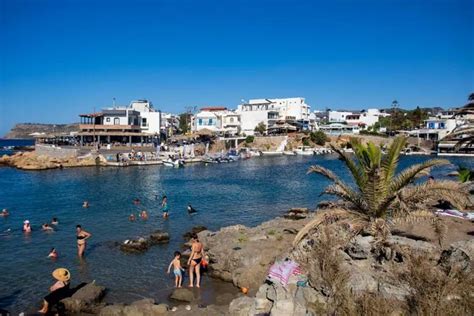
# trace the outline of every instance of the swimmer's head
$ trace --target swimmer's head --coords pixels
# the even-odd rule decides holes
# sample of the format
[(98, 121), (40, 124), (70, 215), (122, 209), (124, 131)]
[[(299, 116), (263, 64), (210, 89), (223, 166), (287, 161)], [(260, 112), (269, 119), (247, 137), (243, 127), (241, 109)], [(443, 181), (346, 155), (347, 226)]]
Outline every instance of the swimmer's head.
[(181, 253), (179, 251), (175, 251), (174, 253), (174, 257), (179, 259), (181, 257)]

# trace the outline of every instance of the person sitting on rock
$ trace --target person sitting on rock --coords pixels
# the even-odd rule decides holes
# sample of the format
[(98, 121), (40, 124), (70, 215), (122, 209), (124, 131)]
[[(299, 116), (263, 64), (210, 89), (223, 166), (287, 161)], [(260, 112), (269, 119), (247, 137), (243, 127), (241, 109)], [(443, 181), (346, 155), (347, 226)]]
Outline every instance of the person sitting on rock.
[(42, 314), (48, 313), (50, 307), (56, 304), (63, 299), (70, 296), (70, 287), (69, 289), (70, 281), (70, 273), (67, 269), (63, 268), (59, 268), (53, 271), (52, 276), (58, 281), (52, 285), (49, 289), (51, 293), (44, 297), (43, 306), (38, 312)]
[(175, 276), (175, 287), (177, 288), (181, 288), (182, 286), (182, 273), (184, 270), (181, 266), (180, 257), (181, 259), (181, 253), (177, 250), (174, 254), (174, 258), (169, 265), (167, 273), (169, 274), (172, 266), (174, 267), (173, 272)]

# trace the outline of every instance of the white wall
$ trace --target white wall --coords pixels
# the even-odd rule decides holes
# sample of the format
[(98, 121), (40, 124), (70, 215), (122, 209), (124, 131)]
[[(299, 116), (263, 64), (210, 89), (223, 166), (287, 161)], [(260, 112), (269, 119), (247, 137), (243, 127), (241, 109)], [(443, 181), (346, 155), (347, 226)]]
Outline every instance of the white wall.
[(142, 126), (142, 132), (153, 134), (158, 133), (159, 135), (160, 131), (161, 124), (160, 117), (160, 112), (141, 112), (140, 116), (142, 117), (140, 118), (146, 118), (147, 122), (147, 126)]
[[(103, 121), (104, 125), (128, 125), (128, 117), (124, 116), (104, 116)], [(119, 120), (119, 124), (116, 124), (115, 122), (115, 118), (118, 118)]]
[(328, 116), (329, 123), (330, 122), (345, 122), (348, 115), (352, 115), (352, 112), (338, 111), (329, 111)]

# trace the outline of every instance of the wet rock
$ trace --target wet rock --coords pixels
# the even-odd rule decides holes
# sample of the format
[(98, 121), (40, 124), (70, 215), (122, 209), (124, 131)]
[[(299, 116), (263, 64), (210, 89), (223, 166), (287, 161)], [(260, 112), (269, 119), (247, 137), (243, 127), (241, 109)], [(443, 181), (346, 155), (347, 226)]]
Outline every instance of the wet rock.
[(460, 271), (464, 271), (468, 272), (473, 270), (474, 254), (474, 238), (469, 240), (461, 241), (453, 243), (448, 249), (443, 251), (439, 260), (438, 264), (446, 270), (448, 271), (455, 270)]
[(167, 304), (153, 304), (154, 300), (150, 299), (145, 299), (133, 303), (129, 305), (117, 304), (107, 306), (101, 309), (99, 313), (100, 316), (151, 316), (162, 315), (167, 314), (169, 308)]
[(121, 244), (120, 246), (120, 250), (130, 253), (137, 253), (146, 251), (149, 247), (149, 244), (146, 239), (142, 238), (141, 238), (137, 240), (128, 240)]
[(67, 312), (75, 313), (94, 310), (97, 307), (93, 305), (97, 305), (105, 294), (105, 287), (96, 285), (95, 283), (89, 283), (75, 292), (72, 296), (61, 301), (64, 305)]
[(158, 230), (156, 231), (150, 235), (149, 241), (151, 244), (155, 244), (168, 243), (170, 238), (169, 234), (160, 230)]
[(197, 234), (203, 231), (207, 230), (208, 229), (204, 226), (194, 226), (190, 231), (183, 234), (183, 238), (186, 240), (192, 239), (190, 238), (195, 234)]
[(229, 314), (232, 316), (246, 316), (250, 315), (250, 310), (254, 302), (254, 298), (253, 300), (252, 298), (245, 296), (234, 299), (230, 304), (229, 307)]
[(170, 296), (170, 298), (178, 301), (189, 302), (190, 302), (194, 301), (195, 297), (193, 291), (189, 290), (191, 289), (183, 288), (177, 288), (176, 290), (175, 288)]
[(283, 216), (286, 219), (297, 220), (304, 219), (308, 216), (309, 212), (310, 211), (306, 208), (293, 208), (289, 210), (288, 213)]

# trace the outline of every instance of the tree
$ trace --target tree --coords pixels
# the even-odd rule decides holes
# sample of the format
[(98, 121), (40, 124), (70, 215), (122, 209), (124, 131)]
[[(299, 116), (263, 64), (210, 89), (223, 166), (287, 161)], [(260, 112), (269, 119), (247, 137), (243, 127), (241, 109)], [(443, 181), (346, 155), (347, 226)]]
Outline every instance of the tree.
[(189, 113), (181, 113), (179, 116), (179, 128), (182, 133), (185, 134), (190, 130), (190, 127), (192, 115)]
[(462, 166), (461, 165), (458, 169), (458, 178), (460, 182), (464, 183), (469, 181), (474, 180), (474, 171)]
[(255, 127), (254, 131), (257, 132), (262, 135), (266, 132), (266, 125), (262, 122), (261, 122)]
[(311, 140), (316, 144), (322, 146), (326, 145), (325, 144), (329, 139), (325, 133), (323, 131), (319, 130), (320, 131), (312, 132), (310, 135)]
[[(334, 183), (325, 189), (324, 193), (337, 196), (344, 202), (337, 210), (328, 210), (327, 215), (338, 220), (349, 220), (355, 232), (368, 229), (375, 235), (380, 233), (387, 236), (390, 232), (386, 218), (405, 218), (422, 210), (426, 210), (426, 206), (443, 198), (461, 210), (468, 201), (468, 193), (458, 182), (441, 180), (442, 181), (414, 182), (419, 176), (424, 175), (433, 167), (449, 164), (448, 160), (434, 159), (413, 165), (396, 174), (400, 153), (406, 144), (406, 138), (397, 136), (389, 147), (386, 154), (383, 154), (381, 148), (369, 142), (366, 146), (356, 139), (351, 139), (350, 143), (354, 151), (354, 159), (336, 146), (331, 146), (345, 164), (354, 180), (355, 188), (343, 181), (331, 171), (323, 167), (317, 165), (310, 167), (308, 173), (316, 173), (324, 176)], [(305, 236), (309, 231), (323, 222), (325, 214), (323, 213), (309, 223), (300, 231), (295, 239), (295, 244)]]

